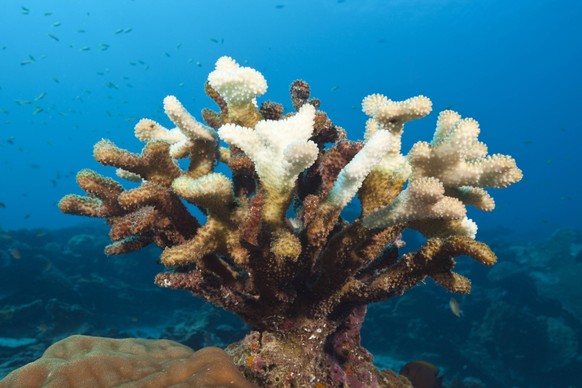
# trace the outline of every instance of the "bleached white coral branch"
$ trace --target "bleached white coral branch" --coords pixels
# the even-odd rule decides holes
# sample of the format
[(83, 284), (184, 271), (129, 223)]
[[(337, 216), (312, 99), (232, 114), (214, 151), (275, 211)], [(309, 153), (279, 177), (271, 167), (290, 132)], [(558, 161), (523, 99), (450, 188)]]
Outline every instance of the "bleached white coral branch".
[[(401, 145), (402, 131), (398, 132), (391, 132), (393, 135), (390, 145), (387, 151), (380, 161), (372, 171), (380, 171), (383, 175), (388, 176), (395, 181), (406, 181), (410, 175), (411, 171), (410, 166), (405, 156), (401, 154)], [(371, 118), (366, 123), (366, 128), (364, 136), (364, 139), (368, 139), (375, 133), (384, 127), (375, 119)]]
[(227, 206), (234, 200), (234, 195), (232, 187), (232, 183), (225, 175), (218, 173), (210, 173), (197, 178), (192, 178), (186, 175), (176, 178), (172, 183), (172, 190), (186, 200), (203, 208), (210, 208), (214, 210), (220, 206)]
[(442, 184), (437, 178), (425, 177), (410, 181), (406, 189), (400, 193), (396, 199), (389, 205), (377, 210), (365, 217), (362, 222), (365, 227), (369, 229), (384, 228), (413, 221), (429, 220), (433, 219), (440, 220), (451, 220), (462, 219), (466, 216), (466, 211), (465, 207), (461, 201), (455, 198), (445, 196), (445, 190)]
[(509, 156), (497, 154), (493, 155), (487, 155), (487, 146), (478, 140), (479, 126), (475, 120), (469, 118), (461, 119), (460, 115), (452, 111), (444, 111), (440, 113), (435, 134), (431, 143), (423, 142), (416, 143), (408, 154), (408, 159), (412, 167), (412, 178), (429, 177), (436, 177), (444, 184), (446, 194), (460, 199), (467, 204), (472, 204), (483, 210), (492, 210), (494, 206), (493, 199), (482, 188), (504, 188), (520, 180), (523, 172), (516, 166), (514, 159)]
[(211, 128), (207, 127), (195, 120), (186, 110), (176, 97), (172, 96), (167, 96), (164, 100), (164, 111), (176, 126), (174, 129), (168, 129), (153, 120), (147, 119), (142, 119), (135, 125), (135, 134), (138, 139), (144, 142), (156, 140), (162, 140), (171, 144), (170, 150), (170, 154), (173, 158), (178, 159), (185, 157), (189, 154), (193, 141), (197, 140), (216, 141), (216, 132)]
[(249, 67), (242, 67), (233, 59), (227, 56), (223, 56), (217, 60), (214, 71), (209, 74), (208, 81), (212, 87), (221, 95), (228, 104), (241, 105), (255, 102), (255, 98), (265, 93), (267, 89), (267, 82), (261, 73), (256, 70)]
[(120, 168), (116, 168), (116, 175), (121, 178), (129, 181), (136, 182), (141, 182), (142, 180), (141, 176), (135, 173), (134, 173)]
[(432, 103), (430, 99), (424, 96), (416, 96), (403, 101), (392, 101), (385, 96), (380, 94), (375, 94), (365, 97), (362, 103), (363, 112), (375, 119), (386, 129), (393, 132), (401, 132), (406, 122), (426, 116), (432, 109)]
[(340, 208), (344, 208), (351, 200), (355, 195), (370, 172), (382, 161), (384, 157), (391, 148), (393, 142), (397, 140), (398, 136), (393, 134), (388, 131), (380, 129), (374, 132), (367, 141), (364, 146), (346, 166), (340, 171), (336, 180), (327, 198), (329, 202)]
[(143, 142), (148, 142), (154, 140), (164, 140), (172, 144), (185, 139), (185, 137), (177, 127), (171, 130), (167, 129), (153, 120), (143, 118), (135, 125), (135, 136)]
[(166, 96), (163, 101), (165, 113), (187, 138), (194, 140), (216, 141), (216, 132), (211, 128), (200, 123), (193, 117), (190, 114), (183, 106), (175, 96)]
[(268, 190), (272, 190), (279, 193), (287, 192), (293, 189), (299, 173), (310, 166), (315, 162), (319, 151), (316, 144), (308, 139), (312, 136), (315, 113), (315, 108), (309, 104), (304, 104), (298, 113), (283, 120), (262, 120), (257, 123), (254, 129), (232, 124), (223, 125), (218, 131), (220, 138), (226, 142), (243, 150), (251, 159), (254, 163), (256, 171), (264, 187)]

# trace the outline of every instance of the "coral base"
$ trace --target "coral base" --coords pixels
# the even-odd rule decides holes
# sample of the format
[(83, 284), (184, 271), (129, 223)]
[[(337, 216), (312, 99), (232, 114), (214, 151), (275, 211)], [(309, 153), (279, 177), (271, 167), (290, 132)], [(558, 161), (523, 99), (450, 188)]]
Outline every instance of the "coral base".
[(326, 320), (302, 320), (300, 325), (293, 325), (295, 329), (288, 331), (253, 331), (242, 340), (229, 346), (226, 351), (244, 374), (247, 379), (261, 386), (292, 387), (310, 386), (319, 388), (330, 387), (413, 387), (406, 378), (388, 370), (379, 371), (373, 364), (373, 359), (369, 352), (360, 346), (359, 330), (365, 314), (365, 307), (361, 306), (354, 309), (342, 323), (337, 326)]

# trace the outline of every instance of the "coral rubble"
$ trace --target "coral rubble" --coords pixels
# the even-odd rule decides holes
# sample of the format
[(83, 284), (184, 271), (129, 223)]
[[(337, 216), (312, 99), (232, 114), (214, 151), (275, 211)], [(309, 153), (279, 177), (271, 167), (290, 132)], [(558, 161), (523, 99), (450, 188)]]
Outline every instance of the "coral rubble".
[[(374, 368), (371, 355), (359, 345), (359, 332), (368, 304), (397, 296), (429, 277), (452, 293), (469, 293), (471, 281), (454, 271), (457, 256), (468, 256), (487, 266), (497, 261), (489, 246), (474, 240), (478, 226), (465, 215), (467, 204), (489, 212), (495, 205), (485, 188), (503, 188), (520, 180), (522, 175), (511, 156), (488, 154), (486, 145), (478, 141), (479, 125), (453, 111), (440, 112), (432, 142), (417, 142), (406, 156), (401, 153), (401, 138), (406, 122), (426, 116), (432, 110), (431, 101), (422, 95), (398, 103), (376, 93), (363, 99), (363, 111), (369, 116), (364, 141), (347, 141), (346, 131), (332, 122), (303, 80), (290, 85), (294, 112), (285, 113), (281, 105), (268, 101), (258, 105), (256, 98), (266, 92), (267, 82), (257, 70), (241, 66), (229, 57), (221, 57), (207, 80), (206, 93), (218, 104), (219, 112), (206, 109), (201, 113), (207, 125), (197, 122), (174, 96), (164, 99), (164, 109), (176, 128), (170, 130), (147, 118), (136, 124), (135, 135), (146, 144), (140, 154), (131, 153), (104, 139), (95, 145), (94, 156), (101, 164), (117, 167), (119, 177), (142, 182), (138, 188), (126, 190), (114, 180), (84, 169), (76, 178), (87, 196), (67, 195), (58, 205), (66, 213), (104, 218), (111, 229), (112, 244), (105, 249), (111, 255), (135, 251), (153, 242), (163, 250), (160, 261), (167, 269), (154, 279), (160, 287), (186, 290), (241, 317), (253, 329), (247, 337), (225, 349), (249, 380), (263, 386), (408, 386), (405, 378)], [(401, 232), (406, 228), (416, 229), (428, 239), (419, 250), (401, 255)], [(358, 196), (362, 213), (351, 223), (342, 218), (341, 211)], [(184, 201), (195, 205), (207, 216), (203, 224), (190, 213)], [(190, 159), (185, 170), (178, 165), (177, 159)], [(230, 168), (230, 174), (220, 173), (220, 163)]]

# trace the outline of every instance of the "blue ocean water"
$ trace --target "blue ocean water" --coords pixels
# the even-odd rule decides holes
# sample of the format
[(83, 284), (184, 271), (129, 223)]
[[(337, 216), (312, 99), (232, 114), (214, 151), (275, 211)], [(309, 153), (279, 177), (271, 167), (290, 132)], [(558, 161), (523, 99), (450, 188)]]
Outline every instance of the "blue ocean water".
[(306, 79), (335, 123), (347, 129), (351, 139), (360, 139), (366, 118), (360, 107), (363, 96), (380, 92), (398, 101), (421, 93), (431, 98), (435, 109), (431, 115), (406, 129), (403, 151), (407, 151), (415, 141), (431, 139), (437, 112), (447, 106), (479, 121), (490, 152), (514, 155), (525, 176), (522, 182), (508, 190), (493, 190), (498, 206), (493, 214), (470, 213), (482, 228), (504, 226), (526, 236), (544, 236), (559, 227), (580, 228), (579, 179), (580, 151), (579, 93), (582, 86), (580, 29), (577, 25), (582, 6), (578, 1), (449, 1), (445, 0), (407, 1), (226, 1), (192, 2), (173, 0), (164, 3), (132, 1), (75, 2), (1, 1), (0, 86), (0, 165), (4, 182), (0, 194), (0, 226), (5, 228), (56, 227), (75, 224), (81, 220), (60, 214), (55, 205), (60, 196), (76, 190), (72, 177), (80, 167), (97, 167), (91, 156), (93, 143), (107, 137), (122, 146), (140, 147), (133, 135), (133, 125), (144, 116), (168, 124), (160, 103), (167, 94), (176, 95), (193, 114), (213, 103), (203, 94), (203, 85), (217, 58), (226, 54), (263, 72), (270, 86), (265, 98), (289, 104), (288, 85), (295, 79)]
[[(87, 224), (87, 219), (60, 214), (56, 204), (64, 194), (80, 192), (73, 177), (82, 167), (112, 175), (113, 171), (99, 166), (92, 158), (92, 146), (103, 137), (136, 152), (142, 145), (133, 136), (133, 127), (143, 116), (171, 126), (161, 107), (164, 96), (175, 94), (200, 121), (200, 109), (214, 106), (202, 87), (219, 56), (227, 55), (262, 72), (270, 86), (260, 101), (268, 99), (283, 103), (290, 111), (289, 84), (297, 78), (310, 83), (312, 94), (322, 101), (321, 108), (355, 140), (362, 137), (366, 117), (361, 110), (361, 98), (377, 92), (399, 101), (422, 93), (433, 100), (433, 114), (406, 127), (402, 151), (407, 152), (415, 141), (431, 139), (439, 110), (451, 109), (480, 122), (481, 136), (491, 152), (512, 155), (524, 173), (524, 180), (505, 190), (491, 190), (497, 206), (491, 214), (470, 209), (469, 216), (479, 224), (478, 238), (509, 241), (497, 247), (517, 255), (564, 230), (582, 231), (581, 180), (580, 168), (582, 65), (582, 1), (518, 0), (514, 1), (424, 0), (300, 0), (132, 1), (128, 0), (78, 1), (7, 0), (0, 2), (0, 226), (7, 231), (41, 228), (51, 230)], [(571, 256), (577, 257), (581, 243), (573, 237)], [(527, 273), (539, 281), (544, 272), (538, 268)], [(569, 326), (580, 336), (580, 322), (573, 319)], [(498, 284), (499, 293), (516, 291)], [(515, 262), (527, 269), (528, 261), (517, 258)], [(440, 302), (445, 306), (449, 297), (440, 295)], [(547, 270), (557, 272), (557, 267), (548, 265)], [(548, 313), (532, 311), (534, 317)]]

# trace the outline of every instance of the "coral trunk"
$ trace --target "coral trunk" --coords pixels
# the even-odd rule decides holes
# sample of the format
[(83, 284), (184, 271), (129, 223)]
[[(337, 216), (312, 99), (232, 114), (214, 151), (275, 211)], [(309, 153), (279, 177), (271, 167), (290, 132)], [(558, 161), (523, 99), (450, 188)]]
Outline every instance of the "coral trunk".
[(287, 320), (279, 327), (261, 331), (253, 331), (242, 340), (229, 346), (226, 350), (248, 379), (260, 386), (295, 387), (411, 387), (409, 380), (390, 371), (380, 371), (374, 366), (371, 354), (360, 345), (360, 331), (366, 311), (366, 306), (357, 306), (337, 319), (310, 319), (300, 318)]

